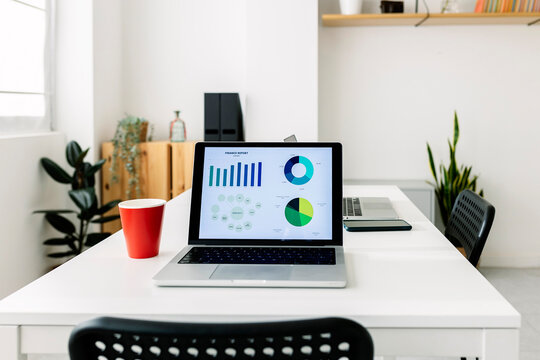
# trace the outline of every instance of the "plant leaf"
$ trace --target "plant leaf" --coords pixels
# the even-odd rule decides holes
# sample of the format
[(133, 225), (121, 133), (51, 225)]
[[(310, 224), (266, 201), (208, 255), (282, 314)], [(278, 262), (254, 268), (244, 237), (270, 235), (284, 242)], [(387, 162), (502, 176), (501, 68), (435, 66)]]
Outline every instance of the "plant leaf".
[(454, 114), (454, 136), (453, 140), (454, 148), (456, 147), (459, 137), (459, 126), (457, 112), (455, 109)]
[(75, 190), (70, 190), (68, 193), (70, 197), (73, 201), (83, 212), (89, 210), (92, 206), (95, 201), (95, 192), (94, 188), (87, 188)]
[(54, 238), (48, 239), (43, 242), (44, 245), (54, 246), (59, 245), (68, 245), (73, 244), (73, 243), (75, 239), (71, 237), (67, 236), (63, 238)]
[(53, 253), (47, 254), (48, 257), (55, 258), (60, 258), (74, 255), (78, 255), (77, 254), (75, 251), (66, 251), (68, 252), (63, 252)]
[(458, 185), (459, 187), (459, 189), (465, 189), (469, 188), (470, 185), (471, 187), (471, 182), (469, 179), (472, 168), (472, 166), (471, 166), (464, 169), (462, 175), (462, 180), (460, 184)]
[(77, 165), (77, 167), (74, 172), (73, 175), (72, 190), (82, 189), (95, 186), (95, 179), (94, 174), (87, 174), (92, 166), (89, 162), (85, 162)]
[(86, 177), (93, 176), (95, 173), (101, 169), (103, 165), (106, 161), (105, 159), (100, 159), (100, 160), (90, 167), (91, 168), (85, 169), (85, 175)]
[(72, 167), (76, 167), (77, 165), (77, 160), (82, 151), (80, 145), (75, 141), (71, 141), (67, 144), (66, 149), (66, 158), (68, 162)]
[(427, 144), (426, 142), (430, 168), (436, 183), (438, 181), (437, 176), (436, 170), (433, 158), (432, 151), (428, 142)]
[(34, 214), (39, 213), (46, 213), (44, 214), (50, 213), (54, 214), (67, 213), (75, 213), (75, 211), (73, 210), (69, 210), (66, 209), (62, 210), (39, 210), (33, 211)]
[(104, 223), (112, 221), (120, 218), (120, 216), (118, 215), (112, 215), (110, 216), (103, 217), (90, 221), (93, 223)]
[(107, 232), (103, 233), (92, 233), (88, 234), (87, 239), (85, 243), (85, 245), (89, 247), (93, 246), (110, 236), (111, 234)]
[(94, 187), (95, 185), (95, 177), (94, 174), (96, 173), (91, 171), (92, 166), (89, 162), (85, 162), (82, 169), (82, 173), (84, 177), (85, 183), (85, 187)]
[(85, 161), (83, 161), (90, 149), (91, 148), (88, 148), (86, 149), (80, 153), (76, 160), (76, 165), (77, 167), (81, 165)]
[(41, 158), (40, 161), (42, 166), (47, 173), (56, 181), (61, 183), (68, 184), (72, 182), (73, 178), (65, 171), (58, 165), (55, 162), (48, 158)]
[(471, 180), (469, 188), (474, 191), (476, 191), (477, 176), (473, 176), (475, 177)]
[(112, 209), (118, 205), (121, 201), (122, 200), (114, 200), (105, 204), (97, 210), (96, 214), (99, 215), (101, 215)]
[(84, 215), (84, 219), (89, 221), (90, 220), (95, 216), (97, 215), (98, 207), (98, 202), (97, 198), (95, 194), (94, 188), (91, 188), (92, 192), (92, 204), (90, 208), (82, 215)]
[(449, 181), (452, 182), (455, 175), (457, 171), (457, 168), (455, 154), (455, 149), (450, 142), (450, 140), (448, 140), (450, 159), (450, 163), (448, 168), (449, 174)]
[(45, 215), (46, 220), (57, 230), (63, 233), (70, 235), (74, 233), (76, 231), (74, 226), (71, 221), (64, 217), (60, 215), (52, 213), (49, 213)]

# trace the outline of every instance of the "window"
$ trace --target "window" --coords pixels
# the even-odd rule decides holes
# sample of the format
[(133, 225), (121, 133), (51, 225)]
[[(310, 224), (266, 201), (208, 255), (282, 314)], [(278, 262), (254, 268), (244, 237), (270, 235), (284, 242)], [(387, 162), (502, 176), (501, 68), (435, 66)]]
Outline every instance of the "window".
[(50, 101), (52, 93), (52, 68), (53, 40), (52, 27), (53, 21), (52, 0), (0, 0), (0, 135), (49, 131), (52, 110)]

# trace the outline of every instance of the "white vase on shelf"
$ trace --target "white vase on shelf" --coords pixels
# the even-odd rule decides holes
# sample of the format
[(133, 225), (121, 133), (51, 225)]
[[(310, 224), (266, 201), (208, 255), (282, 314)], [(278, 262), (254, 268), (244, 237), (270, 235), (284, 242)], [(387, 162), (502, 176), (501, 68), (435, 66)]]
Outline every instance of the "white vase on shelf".
[(362, 0), (340, 0), (340, 5), (341, 13), (345, 15), (357, 14), (361, 14)]

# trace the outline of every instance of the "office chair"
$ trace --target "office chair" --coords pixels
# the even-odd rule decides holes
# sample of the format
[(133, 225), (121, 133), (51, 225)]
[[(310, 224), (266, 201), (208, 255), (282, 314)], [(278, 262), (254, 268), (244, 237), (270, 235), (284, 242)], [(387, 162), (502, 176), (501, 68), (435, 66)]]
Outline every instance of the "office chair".
[(485, 244), (495, 216), (495, 208), (487, 201), (475, 193), (469, 190), (463, 190), (457, 197), (454, 205), (445, 231), (445, 235), (454, 245), (463, 247), (467, 258), (472, 265), (476, 267)]
[(328, 359), (373, 360), (373, 346), (371, 338), (366, 329), (356, 322), (341, 318), (328, 318), (305, 320), (256, 323), (181, 323), (137, 320), (102, 317), (78, 324), (73, 330), (69, 340), (69, 353), (71, 360), (115, 360), (119, 358), (124, 360), (171, 359), (290, 359)]
[[(470, 263), (476, 267), (485, 244), (493, 222), (495, 214), (495, 208), (486, 200), (472, 191), (468, 190), (462, 190), (456, 199), (445, 232), (445, 236), (451, 241), (453, 245), (463, 247), (466, 256)], [(468, 360), (464, 356), (460, 360)]]

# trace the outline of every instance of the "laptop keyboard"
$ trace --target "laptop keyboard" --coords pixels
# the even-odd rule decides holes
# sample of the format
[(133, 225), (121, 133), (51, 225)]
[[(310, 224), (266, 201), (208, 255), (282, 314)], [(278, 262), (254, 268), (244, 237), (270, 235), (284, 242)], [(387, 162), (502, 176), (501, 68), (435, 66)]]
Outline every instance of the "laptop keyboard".
[(361, 216), (362, 214), (360, 203), (360, 199), (357, 197), (345, 197), (343, 198), (342, 207), (342, 215), (345, 216)]
[(335, 265), (335, 248), (302, 248), (296, 247), (292, 248), (274, 247), (194, 247), (177, 263), (182, 264), (291, 264), (314, 265)]

